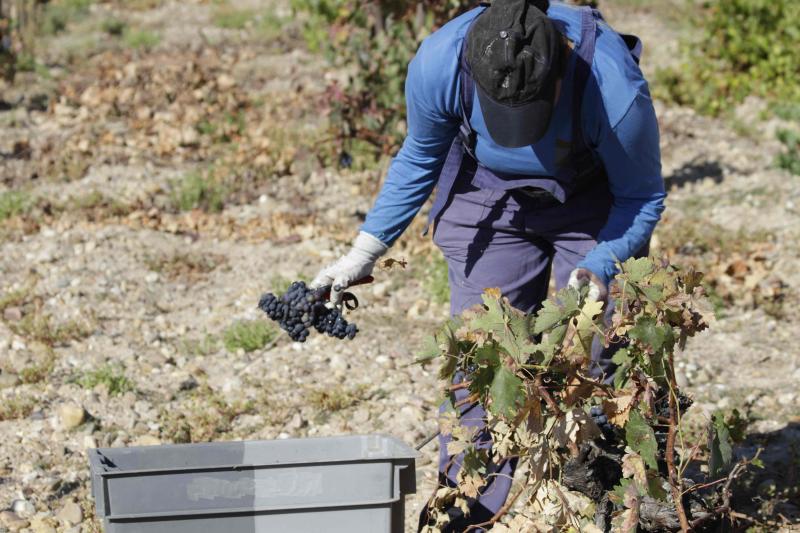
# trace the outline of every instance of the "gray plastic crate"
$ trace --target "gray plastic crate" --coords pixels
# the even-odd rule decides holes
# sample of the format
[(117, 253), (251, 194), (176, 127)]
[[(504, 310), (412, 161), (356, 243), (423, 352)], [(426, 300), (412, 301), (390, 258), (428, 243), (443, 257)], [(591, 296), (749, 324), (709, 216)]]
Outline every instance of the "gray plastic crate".
[(387, 436), (367, 435), (341, 437), (93, 449), (89, 451), (93, 491), (98, 517), (103, 518), (106, 532), (133, 533), (167, 532), (172, 533), (218, 532), (231, 533), (294, 532), (403, 533), (404, 497), (415, 492), (415, 451), (400, 441)]

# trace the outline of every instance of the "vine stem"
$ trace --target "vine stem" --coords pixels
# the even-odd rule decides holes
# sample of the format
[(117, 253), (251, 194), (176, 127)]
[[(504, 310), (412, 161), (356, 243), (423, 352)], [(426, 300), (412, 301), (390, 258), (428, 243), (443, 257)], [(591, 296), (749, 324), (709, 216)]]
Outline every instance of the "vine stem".
[(501, 519), (504, 515), (508, 513), (519, 497), (525, 490), (525, 486), (522, 486), (492, 517), (492, 518), (487, 521), (477, 524), (471, 525), (463, 531), (466, 533), (479, 528), (483, 528), (494, 524)]
[(677, 416), (678, 405), (676, 399), (676, 395), (677, 385), (674, 370), (674, 359), (672, 354), (669, 354), (668, 365), (669, 396), (670, 416), (669, 427), (666, 446), (666, 459), (670, 485), (674, 503), (680, 524), (682, 533), (690, 532), (690, 527), (682, 501), (683, 494), (681, 481), (674, 460), (675, 448), (676, 430), (678, 425)]
[[(533, 380), (538, 392), (548, 406), (558, 418), (565, 416), (563, 412), (555, 401), (550, 393), (544, 385), (542, 379), (541, 374), (538, 374)], [(579, 450), (577, 444), (569, 439), (567, 445), (574, 458), (579, 455)]]

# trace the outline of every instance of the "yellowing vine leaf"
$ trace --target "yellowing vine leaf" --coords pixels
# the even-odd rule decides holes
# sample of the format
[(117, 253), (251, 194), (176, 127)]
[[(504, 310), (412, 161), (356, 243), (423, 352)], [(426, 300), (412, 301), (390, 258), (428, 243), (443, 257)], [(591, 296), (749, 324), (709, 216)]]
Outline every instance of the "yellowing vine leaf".
[(635, 396), (634, 394), (619, 395), (613, 398), (603, 400), (602, 407), (604, 412), (611, 423), (620, 427), (624, 427), (628, 421)]

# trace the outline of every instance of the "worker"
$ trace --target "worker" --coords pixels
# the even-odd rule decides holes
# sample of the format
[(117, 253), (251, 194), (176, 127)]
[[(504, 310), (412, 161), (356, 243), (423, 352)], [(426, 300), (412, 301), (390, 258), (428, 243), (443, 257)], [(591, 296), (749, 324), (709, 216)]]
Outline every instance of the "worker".
[[(485, 288), (496, 287), (521, 311), (535, 312), (546, 297), (552, 270), (556, 286), (588, 287), (589, 297), (605, 301), (618, 263), (644, 252), (664, 207), (665, 192), (661, 169), (658, 125), (648, 85), (637, 63), (642, 48), (637, 38), (616, 33), (595, 9), (539, 0), (498, 0), (461, 14), (424, 40), (408, 69), (406, 92), (408, 135), (389, 169), (385, 183), (348, 253), (320, 272), (312, 285), (334, 285), (333, 300), (351, 283), (370, 274), (376, 262), (402, 234), (436, 187), (437, 191), (428, 219), (433, 239), (447, 260), (451, 298), (451, 313), (455, 315), (480, 302)], [(465, 516), (459, 509), (450, 509), (451, 521), (444, 531), (459, 531), (487, 521), (503, 506), (511, 486), (515, 461), (502, 461)], [(454, 487), (462, 458), (447, 456), (447, 435), (440, 436), (440, 477)], [(610, 350), (595, 342), (591, 373), (606, 380), (613, 371)], [(481, 426), (486, 415), (481, 405), (464, 405), (462, 423)], [(489, 431), (477, 432), (478, 446), (491, 448)], [(428, 523), (425, 510), (419, 526)]]

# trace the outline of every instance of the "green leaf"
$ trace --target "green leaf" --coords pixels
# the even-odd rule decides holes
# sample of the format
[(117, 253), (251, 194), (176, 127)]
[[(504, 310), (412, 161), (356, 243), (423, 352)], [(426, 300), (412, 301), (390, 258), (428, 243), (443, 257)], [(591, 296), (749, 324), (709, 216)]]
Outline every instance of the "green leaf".
[(512, 417), (523, 398), (522, 381), (515, 374), (505, 367), (501, 367), (495, 374), (490, 390), (491, 398), (490, 408), (493, 413), (508, 417)]
[(629, 332), (629, 337), (638, 341), (651, 348), (653, 352), (659, 352), (667, 345), (671, 345), (673, 341), (673, 336), (672, 329), (667, 326), (659, 326), (654, 317), (648, 316), (644, 316), (638, 319), (636, 325)]
[(726, 423), (724, 415), (720, 412), (717, 412), (712, 415), (710, 446), (709, 472), (712, 477), (718, 477), (730, 466), (733, 454), (730, 432)]
[(625, 261), (622, 265), (622, 270), (627, 276), (628, 281), (639, 284), (649, 275), (654, 271), (654, 263), (648, 258), (640, 258), (636, 259), (632, 258)]
[(474, 363), (481, 366), (487, 365), (491, 367), (495, 367), (500, 365), (500, 360), (497, 345), (491, 341), (476, 349), (473, 359)]
[(647, 491), (650, 496), (658, 500), (667, 501), (668, 494), (664, 487), (662, 478), (658, 475), (657, 471), (648, 471), (647, 476), (647, 480), (648, 484)]
[(564, 315), (560, 307), (551, 300), (546, 300), (543, 304), (543, 306), (537, 314), (533, 330), (536, 335), (546, 332), (561, 322), (565, 319)]
[(621, 348), (615, 352), (612, 358), (612, 362), (617, 365), (629, 364), (633, 361), (633, 357), (631, 356), (630, 351), (626, 348)]
[(443, 353), (435, 336), (431, 335), (426, 337), (423, 342), (423, 345), (417, 353), (415, 357), (415, 362), (421, 364), (429, 362), (438, 357)]
[(638, 410), (633, 410), (625, 427), (625, 436), (628, 446), (641, 456), (647, 466), (655, 470), (659, 469), (656, 456), (657, 452), (657, 442), (653, 430), (646, 420)]
[(533, 333), (537, 335), (546, 332), (561, 323), (566, 321), (577, 314), (580, 309), (580, 303), (581, 297), (579, 292), (573, 288), (564, 288), (556, 294), (554, 299), (546, 300), (536, 316)]
[(640, 286), (640, 288), (646, 297), (650, 300), (654, 302), (659, 302), (663, 299), (664, 295), (663, 291), (663, 287), (659, 285), (648, 285), (644, 286)]

